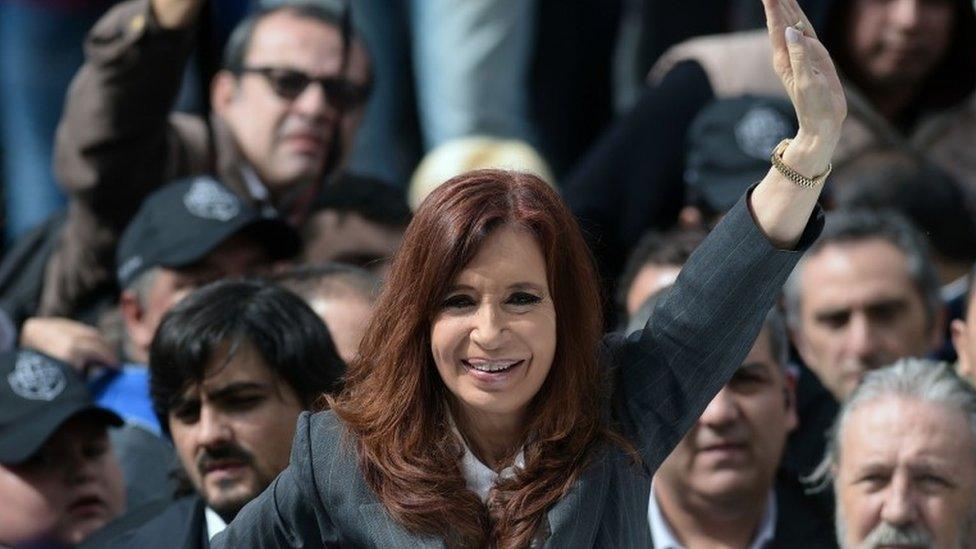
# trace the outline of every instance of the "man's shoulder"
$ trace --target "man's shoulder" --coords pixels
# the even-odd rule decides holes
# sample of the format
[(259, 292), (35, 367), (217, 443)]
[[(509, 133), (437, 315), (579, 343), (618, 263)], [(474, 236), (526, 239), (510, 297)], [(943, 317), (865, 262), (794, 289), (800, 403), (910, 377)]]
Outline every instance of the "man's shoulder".
[(137, 547), (141, 549), (178, 549), (184, 547), (195, 547), (193, 541), (203, 539), (204, 517), (204, 504), (199, 496), (194, 495), (176, 500), (155, 500), (130, 511), (95, 534), (82, 545), (81, 549), (104, 548), (108, 549)]

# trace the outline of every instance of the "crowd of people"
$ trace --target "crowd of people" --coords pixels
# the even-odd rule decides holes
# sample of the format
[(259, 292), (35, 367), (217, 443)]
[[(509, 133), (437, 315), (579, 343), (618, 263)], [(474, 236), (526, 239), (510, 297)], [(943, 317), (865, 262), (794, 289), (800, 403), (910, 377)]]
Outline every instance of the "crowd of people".
[[(653, 0), (619, 0), (609, 12), (626, 21), (638, 7), (647, 35), (634, 45), (622, 27), (616, 52), (642, 68), (642, 81), (598, 134), (589, 129), (603, 90), (568, 86), (539, 58), (558, 42), (553, 25), (571, 20), (546, 0), (415, 1), (389, 12), (372, 0), (270, 0), (229, 18), (208, 0), (124, 0), (100, 7), (45, 156), (67, 205), (17, 229), (0, 262), (0, 548), (414, 547), (740, 547), (976, 547), (976, 83), (976, 5), (970, 0), (727, 0), (693, 25)], [(175, 109), (202, 73), (205, 110)], [(552, 108), (592, 92), (593, 111), (552, 116)], [(605, 70), (595, 54), (579, 59), (578, 84)], [(404, 95), (403, 49), (410, 51), (414, 83)], [(212, 71), (205, 46), (226, 42)], [(33, 13), (13, 0), (0, 17)], [(21, 152), (5, 139), (5, 167)], [(684, 26), (665, 32), (656, 13)], [(417, 112), (406, 124), (405, 97)], [(411, 123), (420, 139), (403, 137)]]

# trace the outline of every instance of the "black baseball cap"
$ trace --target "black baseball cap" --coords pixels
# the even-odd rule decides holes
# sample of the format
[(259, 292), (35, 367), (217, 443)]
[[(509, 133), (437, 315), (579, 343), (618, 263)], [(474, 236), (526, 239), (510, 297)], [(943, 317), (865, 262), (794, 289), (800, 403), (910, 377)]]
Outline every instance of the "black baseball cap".
[(123, 419), (110, 410), (96, 406), (82, 380), (67, 364), (33, 350), (19, 350), (0, 354), (0, 463), (14, 465), (21, 463), (35, 454), (43, 445), (64, 423), (80, 414), (89, 414), (104, 421), (108, 425), (117, 427), (123, 424)]
[(793, 107), (787, 100), (771, 97), (747, 95), (728, 99), (718, 99), (708, 104), (694, 119), (688, 133), (685, 180), (687, 187), (687, 203), (704, 209), (711, 213), (723, 213), (729, 210), (751, 185), (761, 180), (770, 168), (770, 154), (782, 139), (794, 136), (798, 128)]
[(263, 245), (274, 259), (290, 258), (299, 251), (301, 237), (271, 207), (259, 208), (247, 203), (222, 184), (210, 176), (197, 176), (168, 184), (147, 197), (134, 217), (123, 233), (116, 254), (117, 276), (120, 287), (125, 288), (142, 273), (154, 267), (177, 268), (187, 267), (200, 260), (232, 236), (240, 233), (247, 234)]

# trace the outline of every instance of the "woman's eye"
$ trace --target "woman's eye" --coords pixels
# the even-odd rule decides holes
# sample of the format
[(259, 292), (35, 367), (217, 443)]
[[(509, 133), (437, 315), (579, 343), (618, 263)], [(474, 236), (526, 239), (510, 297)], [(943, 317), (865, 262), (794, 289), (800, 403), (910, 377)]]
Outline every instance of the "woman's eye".
[(516, 292), (509, 297), (508, 303), (515, 305), (529, 305), (541, 302), (541, 297), (525, 292)]
[(457, 295), (451, 296), (444, 300), (443, 305), (444, 308), (461, 308), (470, 306), (474, 304), (474, 300), (469, 296), (461, 294), (463, 295)]

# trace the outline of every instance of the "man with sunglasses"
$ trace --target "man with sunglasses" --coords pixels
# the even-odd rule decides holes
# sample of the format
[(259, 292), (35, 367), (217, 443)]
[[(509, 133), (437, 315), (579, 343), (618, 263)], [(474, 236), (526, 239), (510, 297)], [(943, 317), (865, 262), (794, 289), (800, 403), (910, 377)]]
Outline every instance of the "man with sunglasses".
[(170, 111), (179, 90), (187, 60), (208, 8), (204, 0), (131, 0), (114, 7), (91, 31), (86, 46), (87, 60), (69, 90), (55, 148), (55, 172), (71, 194), (68, 218), (46, 269), (37, 313), (46, 316), (75, 316), (93, 294), (111, 292), (114, 250), (120, 233), (148, 194), (172, 179), (209, 173), (246, 200), (262, 207), (273, 208), (296, 225), (302, 222), (310, 203), (328, 175), (342, 163), (360, 119), (371, 84), (370, 62), (364, 45), (354, 33), (348, 8), (281, 4), (253, 14), (240, 23), (228, 40), (223, 67), (210, 83), (212, 113), (208, 120)]

